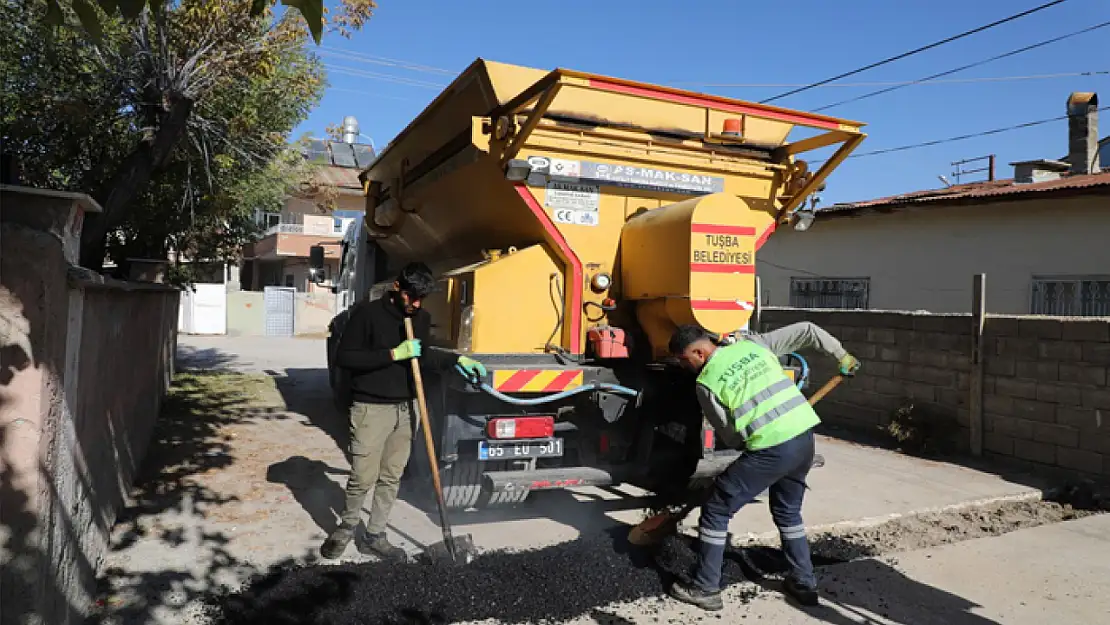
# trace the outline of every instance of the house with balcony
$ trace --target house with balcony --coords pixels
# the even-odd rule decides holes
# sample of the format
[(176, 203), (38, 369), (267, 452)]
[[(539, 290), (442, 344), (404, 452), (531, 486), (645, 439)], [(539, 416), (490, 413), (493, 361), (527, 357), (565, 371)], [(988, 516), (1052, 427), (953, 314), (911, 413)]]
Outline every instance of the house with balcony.
[[(376, 158), (373, 144), (359, 143), (358, 123), (352, 116), (344, 119), (342, 140), (311, 139), (304, 154), (307, 159), (320, 165), (311, 182), (304, 185), (301, 192), (288, 199), (280, 212), (257, 211), (256, 218), (264, 231), (260, 239), (244, 247), (239, 275), (241, 290), (262, 291), (268, 286), (294, 287), (298, 292), (328, 291), (339, 264), (341, 241), (347, 228), (361, 220), (364, 214), (364, 197), (358, 175)], [(316, 245), (323, 246), (325, 253), (325, 274), (323, 284), (314, 284), (309, 279), (309, 250)]]

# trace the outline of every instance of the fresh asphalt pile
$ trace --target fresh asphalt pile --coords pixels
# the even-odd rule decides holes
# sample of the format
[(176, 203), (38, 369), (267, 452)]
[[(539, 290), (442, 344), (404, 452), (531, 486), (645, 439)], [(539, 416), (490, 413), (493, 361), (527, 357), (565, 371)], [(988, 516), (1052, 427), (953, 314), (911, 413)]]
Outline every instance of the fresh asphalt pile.
[[(362, 564), (316, 565), (274, 571), (249, 581), (239, 592), (212, 598), (210, 612), (212, 625), (356, 625), (430, 625), (492, 619), (505, 623), (562, 622), (586, 615), (611, 603), (632, 601), (661, 595), (676, 577), (684, 577), (695, 560), (692, 539), (673, 536), (651, 551), (630, 547), (623, 539), (628, 527), (610, 533), (592, 536), (538, 550), (485, 552), (468, 565), (371, 562)], [(729, 585), (746, 581), (740, 557), (726, 558), (724, 582)], [(759, 588), (749, 584), (740, 594), (741, 602), (754, 598)]]

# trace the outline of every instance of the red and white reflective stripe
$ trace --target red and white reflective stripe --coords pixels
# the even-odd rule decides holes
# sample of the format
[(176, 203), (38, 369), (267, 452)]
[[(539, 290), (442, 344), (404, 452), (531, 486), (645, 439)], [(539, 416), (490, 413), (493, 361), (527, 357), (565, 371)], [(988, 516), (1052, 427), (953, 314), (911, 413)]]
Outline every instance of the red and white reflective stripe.
[(706, 310), (727, 311), (744, 310), (749, 311), (754, 310), (754, 303), (740, 300), (697, 300), (691, 299), (691, 307), (695, 310)]

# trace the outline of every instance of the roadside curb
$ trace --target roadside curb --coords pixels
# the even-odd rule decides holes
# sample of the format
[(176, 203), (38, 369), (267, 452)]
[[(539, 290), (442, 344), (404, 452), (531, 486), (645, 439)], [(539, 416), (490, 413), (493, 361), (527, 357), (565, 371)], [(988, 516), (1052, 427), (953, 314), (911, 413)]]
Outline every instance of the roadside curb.
[[(872, 528), (894, 521), (931, 514), (961, 512), (970, 509), (1000, 504), (1037, 501), (1043, 500), (1047, 496), (1051, 496), (1051, 492), (1032, 488), (1023, 492), (975, 499), (948, 505), (926, 507), (904, 512), (900, 512), (811, 526), (806, 529), (807, 537), (812, 540), (815, 536)], [(730, 545), (736, 547), (746, 547), (756, 545), (778, 544), (779, 536), (777, 531), (731, 535)], [(696, 535), (696, 526), (684, 526), (683, 533), (692, 536)]]

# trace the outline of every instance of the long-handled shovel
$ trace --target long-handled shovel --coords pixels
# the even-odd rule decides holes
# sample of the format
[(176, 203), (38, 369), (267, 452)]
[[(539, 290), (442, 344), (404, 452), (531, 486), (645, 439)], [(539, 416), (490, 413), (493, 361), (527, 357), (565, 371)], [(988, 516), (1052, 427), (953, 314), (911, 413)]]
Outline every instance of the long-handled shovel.
[[(686, 504), (677, 510), (673, 509), (666, 510), (650, 517), (631, 529), (628, 538), (630, 544), (641, 546), (653, 545), (666, 536), (674, 532), (679, 524), (695, 508), (704, 503), (704, 501), (695, 501)], [(810, 405), (817, 403), (843, 381), (844, 375), (836, 375), (828, 380), (823, 386), (807, 400)], [(815, 458), (814, 466), (823, 466), (824, 458), (819, 456)]]
[[(449, 522), (436, 456), (433, 436), (432, 436), (420, 366), (417, 358), (412, 358), (411, 362), (418, 407), (435, 492), (443, 538), (443, 542), (427, 546), (424, 550), (424, 556), (431, 561), (441, 559), (445, 556), (454, 562), (469, 562), (474, 552), (472, 538), (469, 534), (457, 538), (453, 535)], [(404, 320), (406, 335), (409, 340), (415, 339), (411, 320), (407, 316)]]

